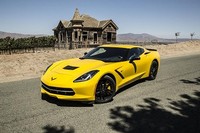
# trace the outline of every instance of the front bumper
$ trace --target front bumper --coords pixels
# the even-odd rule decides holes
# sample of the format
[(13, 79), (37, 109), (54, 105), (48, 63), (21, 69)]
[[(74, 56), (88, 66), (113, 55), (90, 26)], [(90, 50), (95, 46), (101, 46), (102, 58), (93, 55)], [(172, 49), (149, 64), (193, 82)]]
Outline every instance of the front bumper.
[(96, 84), (87, 83), (89, 84), (83, 83), (77, 83), (69, 88), (52, 87), (52, 86), (42, 83), (41, 88), (41, 92), (42, 94), (46, 94), (51, 97), (54, 97), (61, 100), (65, 100), (78, 101), (94, 101), (95, 99), (95, 92)]

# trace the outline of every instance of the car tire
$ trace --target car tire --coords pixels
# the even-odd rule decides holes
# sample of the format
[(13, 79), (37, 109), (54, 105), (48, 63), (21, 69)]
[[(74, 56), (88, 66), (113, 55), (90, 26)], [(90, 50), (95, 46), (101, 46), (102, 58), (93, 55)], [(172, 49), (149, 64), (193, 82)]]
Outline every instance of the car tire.
[(150, 80), (154, 80), (156, 78), (158, 70), (158, 62), (155, 60), (154, 60), (151, 65), (149, 73), (149, 75), (148, 79)]
[(95, 103), (105, 103), (111, 101), (112, 101), (113, 98), (115, 94), (116, 90), (116, 84), (112, 77), (108, 76), (110, 75), (106, 75), (102, 77), (98, 83), (96, 90), (95, 97)]
[(46, 100), (47, 99), (47, 95), (42, 93), (41, 94), (41, 98), (42, 100)]

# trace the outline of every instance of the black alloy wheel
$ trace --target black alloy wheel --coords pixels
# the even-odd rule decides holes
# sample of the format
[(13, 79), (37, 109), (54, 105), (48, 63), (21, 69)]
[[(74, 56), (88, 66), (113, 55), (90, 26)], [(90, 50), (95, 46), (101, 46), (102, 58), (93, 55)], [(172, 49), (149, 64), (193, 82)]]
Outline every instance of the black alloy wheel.
[(104, 103), (108, 102), (112, 100), (114, 95), (115, 95), (116, 88), (116, 84), (114, 80), (110, 76), (106, 75), (99, 81), (99, 82), (96, 89), (95, 99), (95, 103)]
[(150, 80), (154, 80), (156, 78), (158, 70), (158, 62), (154, 60), (151, 65), (150, 70), (149, 76), (148, 79)]

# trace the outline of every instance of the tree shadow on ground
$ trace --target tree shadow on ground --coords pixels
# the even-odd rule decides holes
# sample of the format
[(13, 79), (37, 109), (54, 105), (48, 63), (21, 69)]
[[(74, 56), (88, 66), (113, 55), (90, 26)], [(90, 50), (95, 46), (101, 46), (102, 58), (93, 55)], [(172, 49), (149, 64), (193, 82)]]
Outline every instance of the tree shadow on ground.
[(47, 125), (43, 127), (44, 133), (75, 133), (75, 131), (73, 127), (69, 127), (69, 129), (66, 129), (65, 126), (61, 126), (59, 127), (55, 126)]
[(107, 124), (113, 129), (113, 130), (124, 133), (179, 133), (199, 133), (200, 131), (200, 91), (193, 91), (195, 92), (191, 95), (185, 94), (179, 96), (183, 99), (178, 101), (174, 101), (170, 100), (169, 102), (170, 104), (169, 108), (179, 113), (177, 113), (167, 110), (162, 107), (160, 103), (161, 102), (159, 99), (153, 98), (148, 98), (144, 99), (145, 105), (139, 105), (137, 106), (141, 108), (139, 110), (135, 110), (133, 107), (129, 106), (119, 106), (112, 109), (110, 109), (110, 118), (113, 120)]
[(194, 81), (183, 79), (179, 80), (183, 82), (183, 83), (190, 84), (200, 85), (200, 77), (194, 79), (196, 80)]

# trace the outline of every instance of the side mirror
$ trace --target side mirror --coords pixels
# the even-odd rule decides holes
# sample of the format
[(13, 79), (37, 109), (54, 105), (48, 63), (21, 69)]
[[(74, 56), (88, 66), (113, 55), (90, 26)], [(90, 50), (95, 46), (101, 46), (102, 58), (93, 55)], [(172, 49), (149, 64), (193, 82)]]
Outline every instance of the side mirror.
[(140, 60), (140, 58), (141, 57), (137, 56), (134, 55), (129, 58), (129, 63), (131, 63), (135, 60)]

